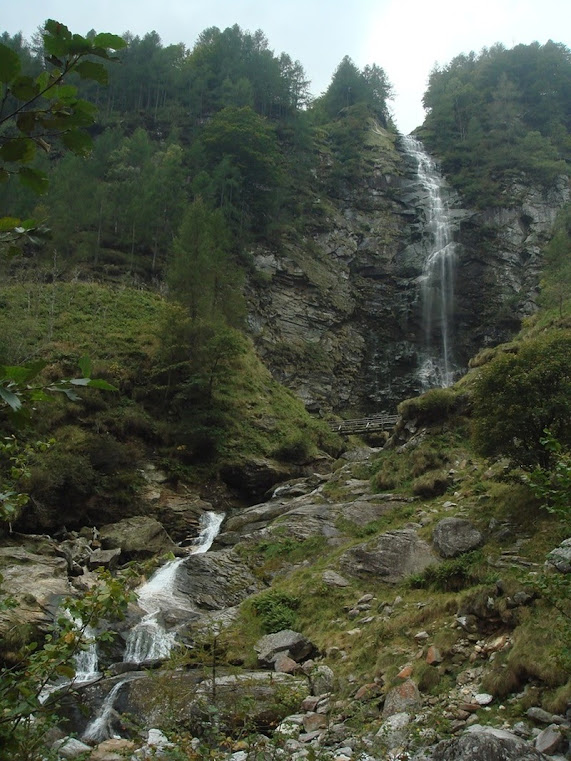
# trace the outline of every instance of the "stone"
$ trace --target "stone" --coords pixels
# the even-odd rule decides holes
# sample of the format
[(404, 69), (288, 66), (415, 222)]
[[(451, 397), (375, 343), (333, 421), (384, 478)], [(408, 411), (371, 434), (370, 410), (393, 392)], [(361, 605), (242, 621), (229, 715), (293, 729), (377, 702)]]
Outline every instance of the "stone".
[(413, 681), (409, 679), (402, 684), (395, 687), (388, 692), (386, 696), (383, 708), (383, 720), (395, 714), (404, 712), (414, 714), (417, 712), (421, 705), (421, 698), (419, 690)]
[(551, 724), (543, 730), (540, 733), (535, 739), (535, 748), (539, 751), (548, 755), (552, 755), (562, 747), (564, 739), (562, 732), (557, 725)]
[(310, 678), (311, 690), (314, 695), (320, 695), (334, 691), (335, 677), (333, 670), (328, 666), (324, 664), (320, 664), (310, 672)]
[(135, 749), (135, 743), (129, 740), (118, 738), (111, 738), (100, 743), (92, 752), (89, 757), (89, 761), (124, 761), (126, 755)]
[(441, 663), (443, 659), (439, 649), (434, 646), (429, 646), (426, 657), (426, 664), (436, 666)]
[(98, 568), (103, 568), (111, 571), (117, 568), (121, 554), (121, 548), (104, 550), (99, 548), (93, 551), (89, 557), (88, 566), (90, 570), (94, 570)]
[(379, 695), (380, 691), (380, 687), (376, 682), (372, 682), (363, 685), (358, 689), (354, 696), (353, 700), (366, 700), (370, 699)]
[(328, 722), (327, 718), (324, 714), (312, 713), (307, 713), (303, 718), (303, 725), (305, 732), (310, 733), (323, 728), (327, 727)]
[(571, 572), (571, 538), (567, 538), (556, 548), (547, 554), (546, 565), (554, 568), (561, 573), (567, 574)]
[(424, 540), (420, 539), (414, 529), (404, 529), (387, 532), (372, 542), (357, 545), (343, 554), (339, 560), (344, 573), (361, 578), (375, 578), (390, 584), (396, 584), (409, 575), (421, 572), (430, 565), (439, 562), (430, 547)]
[(52, 750), (56, 751), (59, 757), (63, 759), (73, 759), (84, 756), (84, 755), (92, 750), (92, 748), (79, 740), (68, 736), (55, 742), (52, 746)]
[(523, 741), (515, 735), (509, 732), (479, 725), (473, 725), (457, 738), (440, 742), (433, 751), (432, 761), (547, 761), (547, 757)]
[(407, 665), (403, 667), (399, 673), (397, 674), (397, 678), (399, 678), (405, 680), (410, 678), (412, 674), (413, 670), (413, 666), (411, 664), (407, 664)]
[(310, 641), (301, 634), (292, 630), (282, 630), (282, 631), (264, 636), (255, 644), (254, 648), (258, 655), (258, 663), (263, 666), (272, 666), (276, 656), (280, 653), (285, 653), (298, 662), (305, 660), (315, 652), (316, 648)]
[(263, 457), (250, 457), (236, 463), (228, 463), (221, 468), (220, 474), (225, 483), (244, 497), (252, 502), (256, 500), (260, 502), (269, 490), (277, 484), (286, 481), (299, 474), (299, 468), (292, 465), (288, 466)]
[(299, 669), (299, 664), (294, 660), (284, 653), (280, 651), (276, 656), (274, 660), (274, 671), (281, 673), (288, 673), (292, 674)]
[(406, 739), (411, 718), (410, 714), (406, 712), (399, 712), (392, 715), (385, 719), (376, 734), (375, 737), (381, 741), (389, 750), (397, 747), (403, 745)]
[(424, 642), (429, 638), (429, 634), (425, 631), (421, 631), (414, 635), (414, 639), (418, 642), (420, 643)]
[(526, 712), (526, 716), (531, 719), (538, 722), (546, 724), (554, 723), (554, 716), (549, 712), (537, 706), (534, 706), (529, 708)]
[(348, 586), (350, 582), (342, 576), (334, 571), (330, 570), (323, 571), (322, 578), (323, 582), (328, 586), (340, 587), (344, 587)]
[(122, 561), (143, 560), (171, 552), (177, 555), (181, 555), (181, 549), (172, 540), (160, 522), (149, 516), (135, 516), (115, 523), (102, 526), (100, 530), (101, 547), (105, 550), (120, 548)]
[(435, 547), (441, 556), (447, 558), (455, 557), (461, 554), (477, 548), (482, 544), (483, 537), (480, 531), (469, 521), (465, 519), (451, 517), (442, 519), (434, 528), (432, 540)]
[(474, 702), (481, 706), (486, 706), (493, 702), (493, 695), (486, 693), (479, 693), (474, 696)]

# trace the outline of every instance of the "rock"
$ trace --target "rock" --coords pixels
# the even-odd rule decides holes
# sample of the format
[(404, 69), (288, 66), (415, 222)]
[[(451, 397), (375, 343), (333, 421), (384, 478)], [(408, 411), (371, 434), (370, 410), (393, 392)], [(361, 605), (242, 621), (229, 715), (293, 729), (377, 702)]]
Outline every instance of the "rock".
[(429, 639), (429, 634), (425, 631), (421, 631), (414, 635), (414, 639), (419, 643), (422, 643)]
[(474, 725), (459, 737), (440, 742), (433, 751), (433, 761), (548, 761), (546, 756), (530, 746), (512, 733), (505, 731), (479, 725)]
[(121, 549), (119, 548), (104, 550), (99, 548), (94, 550), (89, 557), (88, 566), (90, 570), (94, 570), (98, 568), (103, 568), (109, 570), (113, 570), (117, 568), (121, 554)]
[(419, 690), (413, 681), (409, 679), (389, 691), (386, 696), (383, 708), (383, 718), (385, 719), (395, 714), (406, 712), (406, 713), (415, 714), (421, 706), (421, 698)]
[(432, 539), (434, 545), (441, 556), (446, 558), (450, 558), (477, 548), (482, 544), (483, 537), (480, 531), (474, 527), (470, 521), (463, 519), (450, 517), (443, 519), (435, 526)]
[(552, 755), (562, 747), (564, 740), (563, 735), (557, 725), (551, 724), (542, 731), (535, 739), (535, 748), (539, 751), (548, 755)]
[(491, 694), (483, 693), (479, 693), (474, 696), (474, 702), (480, 706), (486, 706), (493, 702), (493, 697)]
[(316, 650), (315, 646), (306, 638), (301, 634), (292, 630), (282, 630), (282, 631), (264, 636), (255, 644), (254, 648), (258, 655), (258, 663), (263, 666), (272, 666), (275, 659), (278, 653), (286, 653), (294, 660), (298, 662), (305, 660)]
[(354, 696), (353, 700), (368, 700), (378, 696), (380, 693), (380, 685), (374, 682), (362, 685), (357, 691)]
[(172, 539), (176, 542), (182, 542), (186, 543), (189, 539), (197, 536), (199, 529), (199, 523), (201, 515), (212, 510), (212, 505), (196, 496), (177, 494), (168, 491), (163, 496), (156, 508), (156, 517)]
[(348, 586), (350, 582), (342, 576), (334, 571), (330, 570), (323, 571), (322, 578), (323, 582), (328, 586), (340, 587), (344, 587)]
[(307, 713), (303, 718), (303, 727), (307, 733), (315, 732), (317, 730), (327, 727), (327, 718), (324, 714), (312, 713)]
[(407, 664), (407, 665), (403, 667), (399, 673), (397, 674), (397, 678), (404, 679), (402, 680), (409, 679), (411, 676), (413, 671), (413, 667), (411, 664)]
[(146, 516), (135, 516), (115, 523), (102, 526), (100, 532), (101, 545), (104, 550), (119, 548), (121, 552), (121, 557), (123, 562), (131, 560), (142, 560), (171, 552), (180, 555), (180, 549), (172, 540), (163, 527), (156, 519)]
[(571, 537), (561, 542), (560, 546), (548, 553), (546, 561), (546, 565), (553, 567), (561, 573), (567, 574), (571, 572)]
[(299, 669), (299, 664), (294, 660), (284, 653), (280, 651), (276, 656), (274, 660), (274, 671), (281, 673), (288, 673), (292, 674)]
[(535, 706), (529, 708), (526, 712), (526, 716), (531, 719), (538, 722), (546, 724), (554, 723), (554, 715), (547, 711), (539, 707)]
[(221, 468), (220, 474), (225, 483), (234, 489), (242, 496), (252, 501), (256, 500), (261, 501), (264, 496), (269, 489), (279, 483), (290, 479), (300, 472), (296, 466), (288, 466), (266, 458), (258, 457), (251, 457), (237, 463), (228, 463)]
[(403, 745), (406, 739), (408, 732), (408, 728), (411, 718), (410, 714), (406, 712), (399, 712), (392, 715), (385, 719), (376, 734), (375, 737), (381, 741), (389, 750)]
[(430, 565), (438, 562), (429, 545), (419, 537), (414, 529), (402, 529), (388, 532), (378, 537), (375, 541), (359, 545), (350, 549), (341, 556), (340, 563), (344, 572), (351, 576), (356, 576), (360, 578), (375, 577), (387, 583), (396, 584), (408, 575), (421, 572)]
[(436, 666), (441, 663), (443, 659), (439, 649), (434, 646), (429, 646), (426, 657), (426, 664)]
[(61, 759), (75, 759), (79, 757), (83, 758), (86, 753), (90, 752), (92, 748), (79, 740), (68, 736), (55, 742), (52, 746), (52, 750), (56, 752)]
[(333, 670), (325, 664), (320, 664), (311, 671), (310, 678), (311, 690), (314, 695), (318, 696), (326, 693), (330, 693), (334, 691), (335, 677)]
[(94, 749), (89, 757), (89, 761), (124, 761), (126, 755), (135, 749), (135, 745), (132, 741), (120, 738), (112, 738), (102, 742)]

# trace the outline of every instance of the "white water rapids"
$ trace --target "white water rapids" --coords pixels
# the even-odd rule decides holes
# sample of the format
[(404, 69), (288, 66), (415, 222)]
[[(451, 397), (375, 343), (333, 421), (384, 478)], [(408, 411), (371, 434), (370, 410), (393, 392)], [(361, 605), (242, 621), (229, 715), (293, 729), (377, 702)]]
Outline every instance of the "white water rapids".
[[(164, 624), (163, 616), (166, 611), (172, 609), (189, 610), (188, 602), (176, 593), (175, 582), (179, 567), (186, 560), (187, 555), (167, 562), (144, 584), (137, 590), (138, 604), (145, 614), (141, 620), (131, 631), (128, 637), (124, 657), (124, 662), (141, 663), (168, 657), (175, 643), (176, 629), (167, 630)], [(208, 552), (219, 530), (225, 514), (208, 512), (201, 515), (201, 530), (195, 546), (190, 552), (195, 554)]]
[(424, 264), (421, 282), (422, 310), (424, 335), (424, 354), (418, 375), (424, 388), (447, 387), (453, 383), (454, 375), (452, 352), (452, 321), (454, 302), (454, 279), (456, 246), (453, 240), (453, 230), (445, 183), (433, 160), (427, 153), (420, 142), (409, 135), (402, 138), (404, 148), (415, 164), (418, 182), (425, 194), (424, 211), (425, 215), (424, 234), (428, 240), (428, 254)]

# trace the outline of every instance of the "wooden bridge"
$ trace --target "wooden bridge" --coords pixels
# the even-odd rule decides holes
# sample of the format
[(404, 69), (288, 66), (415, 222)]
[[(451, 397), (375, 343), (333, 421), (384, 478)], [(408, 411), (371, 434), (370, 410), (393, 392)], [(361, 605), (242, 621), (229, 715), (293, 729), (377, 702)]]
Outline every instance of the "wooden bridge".
[(396, 424), (400, 416), (396, 414), (391, 415), (383, 413), (378, 415), (374, 415), (366, 418), (331, 422), (330, 425), (332, 430), (338, 433), (345, 434), (352, 434), (369, 433), (392, 429)]

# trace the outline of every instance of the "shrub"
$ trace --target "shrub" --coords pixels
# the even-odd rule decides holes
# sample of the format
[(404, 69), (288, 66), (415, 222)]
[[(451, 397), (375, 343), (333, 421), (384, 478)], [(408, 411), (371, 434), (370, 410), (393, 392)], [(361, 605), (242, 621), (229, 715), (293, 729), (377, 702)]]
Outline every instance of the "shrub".
[(398, 413), (406, 420), (419, 419), (424, 423), (433, 423), (447, 418), (457, 408), (458, 398), (455, 392), (450, 388), (436, 388), (428, 391), (420, 396), (405, 400), (398, 405)]
[(314, 446), (308, 435), (301, 432), (298, 432), (289, 436), (285, 441), (274, 450), (273, 455), (276, 459), (287, 462), (296, 463), (306, 463), (311, 456)]
[(474, 389), (474, 414), (473, 437), (476, 448), (484, 455), (507, 455), (518, 465), (530, 469), (537, 466), (549, 468), (553, 455), (540, 444), (546, 428), (565, 447), (571, 446), (571, 333), (562, 331), (556, 331), (548, 335), (525, 341), (517, 354), (499, 354), (481, 370)]
[(262, 627), (265, 633), (274, 633), (286, 629), (294, 628), (297, 616), (296, 613), (300, 603), (299, 598), (284, 592), (276, 590), (271, 590), (258, 595), (252, 602), (252, 607), (261, 620)]

